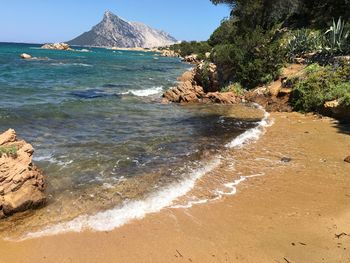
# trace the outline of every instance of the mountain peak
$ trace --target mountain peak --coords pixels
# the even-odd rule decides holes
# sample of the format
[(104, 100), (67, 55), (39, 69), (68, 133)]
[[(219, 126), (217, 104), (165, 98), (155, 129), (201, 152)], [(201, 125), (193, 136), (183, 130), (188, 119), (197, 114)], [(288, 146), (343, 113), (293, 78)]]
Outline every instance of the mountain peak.
[(169, 45), (177, 42), (175, 38), (164, 32), (150, 27), (142, 23), (128, 22), (122, 19), (110, 11), (108, 10), (104, 12), (103, 20), (89, 31), (68, 42), (70, 45), (90, 46), (113, 47), (138, 47), (149, 48)]
[(116, 15), (109, 10), (106, 10), (104, 13), (104, 14), (103, 18), (106, 19), (108, 19), (112, 17), (116, 17)]

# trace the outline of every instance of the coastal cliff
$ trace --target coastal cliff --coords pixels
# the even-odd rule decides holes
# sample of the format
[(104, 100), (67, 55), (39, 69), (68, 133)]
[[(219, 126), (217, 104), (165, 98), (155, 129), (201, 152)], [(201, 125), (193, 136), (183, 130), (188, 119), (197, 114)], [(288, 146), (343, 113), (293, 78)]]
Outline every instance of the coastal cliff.
[(21, 212), (30, 209), (36, 208), (42, 205), (46, 202), (46, 197), (44, 192), (46, 184), (44, 176), (41, 170), (32, 163), (32, 156), (34, 151), (32, 146), (23, 140), (18, 140), (15, 131), (10, 129), (0, 135), (0, 218), (6, 217), (18, 212)]

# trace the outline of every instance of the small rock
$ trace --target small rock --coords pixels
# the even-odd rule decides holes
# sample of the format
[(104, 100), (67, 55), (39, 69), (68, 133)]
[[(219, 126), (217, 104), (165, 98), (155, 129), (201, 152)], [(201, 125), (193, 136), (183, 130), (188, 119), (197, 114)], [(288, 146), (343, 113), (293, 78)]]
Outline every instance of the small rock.
[(30, 59), (33, 57), (31, 55), (24, 53), (19, 56), (23, 59)]
[(350, 156), (349, 156), (345, 158), (344, 161), (348, 163), (350, 163)]
[(281, 157), (281, 162), (288, 163), (292, 161), (292, 158), (287, 157), (283, 157), (282, 159)]

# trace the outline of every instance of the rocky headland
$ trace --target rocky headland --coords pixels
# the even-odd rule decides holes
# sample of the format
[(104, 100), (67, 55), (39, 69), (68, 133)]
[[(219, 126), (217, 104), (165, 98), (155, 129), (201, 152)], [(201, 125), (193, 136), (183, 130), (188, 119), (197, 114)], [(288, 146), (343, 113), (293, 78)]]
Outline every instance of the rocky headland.
[(18, 140), (15, 131), (10, 129), (0, 135), (0, 218), (7, 217), (15, 213), (37, 208), (45, 204), (46, 200), (45, 191), (45, 178), (41, 170), (32, 163), (32, 156), (34, 151), (32, 146), (23, 140)]

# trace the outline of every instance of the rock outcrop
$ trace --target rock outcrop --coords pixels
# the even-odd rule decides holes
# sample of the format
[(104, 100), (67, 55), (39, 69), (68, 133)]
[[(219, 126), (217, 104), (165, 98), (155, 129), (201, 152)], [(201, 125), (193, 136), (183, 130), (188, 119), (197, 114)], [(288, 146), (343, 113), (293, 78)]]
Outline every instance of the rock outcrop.
[(43, 205), (46, 201), (46, 197), (44, 192), (45, 188), (45, 179), (40, 169), (32, 164), (33, 147), (29, 144), (22, 140), (17, 140), (16, 134), (14, 130), (11, 129), (0, 135), (0, 219), (11, 215), (17, 212), (21, 212), (30, 209), (36, 208)]
[(178, 42), (175, 38), (166, 33), (166, 32), (154, 29), (144, 24), (136, 22), (129, 22), (117, 16), (110, 11), (106, 11), (104, 15), (103, 20), (89, 31), (68, 42), (71, 45), (87, 46), (108, 47), (133, 48), (134, 47), (150, 48), (154, 47), (167, 46)]
[(72, 51), (73, 49), (66, 43), (48, 43), (50, 44), (46, 44), (41, 47), (43, 49), (48, 49), (59, 50), (63, 50)]
[(327, 101), (324, 103), (324, 107), (323, 112), (324, 114), (332, 117), (344, 119), (350, 119), (350, 107), (341, 105), (341, 104), (338, 99), (331, 101)]
[(350, 156), (349, 156), (345, 158), (344, 161), (348, 163), (350, 163)]
[(180, 57), (180, 55), (176, 52), (172, 50), (166, 49), (161, 50), (157, 51), (160, 53), (160, 56), (167, 57)]
[(198, 55), (194, 54), (186, 56), (181, 60), (184, 62), (195, 64), (196, 64), (200, 62), (201, 62), (199, 58), (198, 59)]
[(246, 93), (245, 97), (247, 101), (256, 103), (264, 107), (267, 111), (274, 112), (292, 112), (292, 107), (290, 104), (290, 100), (292, 89), (287, 81), (288, 78), (297, 76), (303, 72), (304, 66), (305, 65), (293, 64), (285, 68), (280, 78), (272, 83), (268, 86), (264, 87), (259, 87)]
[(23, 59), (30, 59), (33, 57), (31, 55), (24, 53), (19, 56)]
[(232, 92), (205, 92), (202, 86), (198, 85), (196, 81), (196, 69), (189, 71), (185, 72), (182, 76), (178, 78), (179, 84), (175, 87), (168, 89), (163, 95), (163, 102), (166, 103), (170, 102), (183, 103), (209, 103), (232, 104), (241, 102), (244, 100), (242, 96), (235, 94)]

